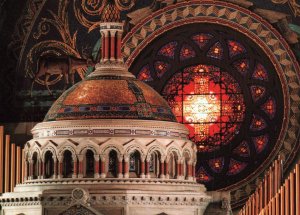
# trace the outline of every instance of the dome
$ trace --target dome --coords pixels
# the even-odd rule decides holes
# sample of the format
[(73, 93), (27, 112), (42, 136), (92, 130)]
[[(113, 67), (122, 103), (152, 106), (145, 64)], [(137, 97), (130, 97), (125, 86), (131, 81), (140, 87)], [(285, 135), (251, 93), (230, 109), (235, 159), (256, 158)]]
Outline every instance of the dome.
[[(176, 119), (171, 110), (167, 102), (153, 89), (146, 84), (132, 76), (119, 76), (115, 74), (113, 75), (93, 75), (88, 77), (84, 80), (75, 85), (63, 93), (52, 106), (45, 117), (44, 121), (76, 120), (85, 119), (144, 119), (176, 122)], [(107, 73), (109, 73), (106, 68)]]

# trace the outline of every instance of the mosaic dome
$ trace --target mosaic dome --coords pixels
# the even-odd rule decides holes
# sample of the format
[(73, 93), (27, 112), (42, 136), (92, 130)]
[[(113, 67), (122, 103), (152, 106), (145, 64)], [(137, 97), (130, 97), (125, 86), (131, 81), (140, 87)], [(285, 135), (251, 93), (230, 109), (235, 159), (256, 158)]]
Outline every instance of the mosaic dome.
[(91, 76), (75, 85), (63, 93), (52, 106), (45, 117), (44, 121), (76, 120), (83, 119), (142, 119), (168, 121), (177, 122), (168, 104), (157, 92), (147, 85), (133, 77), (128, 77), (112, 75), (101, 75), (99, 76)]

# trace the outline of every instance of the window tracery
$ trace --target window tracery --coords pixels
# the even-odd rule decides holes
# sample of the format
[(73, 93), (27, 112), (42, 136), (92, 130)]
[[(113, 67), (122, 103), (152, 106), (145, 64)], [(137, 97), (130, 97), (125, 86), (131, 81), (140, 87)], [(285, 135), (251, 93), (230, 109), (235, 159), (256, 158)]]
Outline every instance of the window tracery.
[[(131, 65), (130, 70), (136, 73), (138, 78), (145, 81), (165, 97), (178, 121), (186, 125), (190, 132), (190, 139), (196, 143), (198, 150), (198, 159), (196, 169), (196, 176), (198, 181), (206, 184), (209, 189), (216, 189), (228, 186), (246, 177), (265, 160), (275, 144), (280, 131), (283, 118), (283, 111), (282, 107), (283, 99), (281, 84), (275, 69), (267, 55), (247, 36), (221, 25), (191, 24), (171, 30), (156, 39), (144, 49)], [(157, 61), (164, 69), (163, 65), (168, 65), (164, 72), (157, 74)], [(145, 73), (145, 65), (147, 65), (147, 77)], [(150, 169), (155, 167), (153, 163)]]

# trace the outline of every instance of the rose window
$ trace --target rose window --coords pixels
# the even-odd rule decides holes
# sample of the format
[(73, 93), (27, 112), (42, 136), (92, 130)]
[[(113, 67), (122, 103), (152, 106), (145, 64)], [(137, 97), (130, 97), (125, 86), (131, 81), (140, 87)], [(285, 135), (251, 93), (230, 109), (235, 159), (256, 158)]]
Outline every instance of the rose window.
[(147, 83), (163, 95), (170, 106), (178, 122), (185, 124), (190, 132), (190, 139), (196, 144), (198, 151), (198, 157), (196, 169), (196, 176), (198, 181), (205, 184), (211, 190), (228, 187), (246, 178), (256, 170), (267, 158), (276, 144), (281, 129), (283, 118), (282, 106), (283, 102), (282, 88), (275, 69), (270, 60), (257, 44), (245, 35), (223, 26), (210, 24), (189, 24), (169, 31), (152, 41), (139, 55), (131, 65), (130, 71), (134, 71), (136, 76)]

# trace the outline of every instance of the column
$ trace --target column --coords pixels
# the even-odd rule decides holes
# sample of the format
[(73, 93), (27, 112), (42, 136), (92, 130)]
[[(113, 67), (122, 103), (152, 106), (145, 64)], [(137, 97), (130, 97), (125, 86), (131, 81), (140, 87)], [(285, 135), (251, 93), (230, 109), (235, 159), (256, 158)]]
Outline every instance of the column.
[(146, 162), (145, 175), (146, 173), (145, 178), (150, 178), (150, 158), (148, 158), (150, 157), (146, 158)]
[(145, 178), (145, 156), (141, 157), (141, 169), (140, 178)]
[(104, 155), (100, 155), (100, 157), (101, 161), (100, 159), (101, 167), (101, 173), (100, 177), (102, 178), (106, 178), (106, 172), (107, 174), (106, 167), (106, 160)]
[(168, 157), (165, 162), (165, 178), (168, 179), (169, 179), (169, 163), (170, 159)]
[(78, 170), (78, 178), (83, 178), (83, 155), (78, 155), (79, 166), (78, 164), (79, 167)]
[(38, 160), (37, 162), (38, 166), (38, 179), (42, 179), (43, 177), (43, 164), (42, 160)]
[(39, 171), (41, 171), (41, 175), (40, 178), (43, 179), (45, 178), (45, 161), (43, 160), (41, 160), (41, 165), (40, 166), (41, 170)]
[(176, 178), (179, 179), (181, 179), (181, 166), (179, 158), (176, 162), (177, 174)]
[(115, 48), (116, 42), (115, 38), (116, 40), (115, 34), (116, 36), (116, 31), (112, 30), (110, 32), (110, 60), (113, 61), (116, 59), (116, 55)]
[(196, 171), (195, 173), (196, 169), (196, 162), (194, 162), (193, 165), (193, 171), (192, 169), (193, 176), (193, 180), (196, 181)]
[(63, 178), (63, 156), (59, 156), (58, 158), (58, 162), (57, 166), (58, 166), (57, 178), (59, 179)]
[(129, 178), (129, 157), (124, 157), (124, 178)]
[(187, 180), (193, 180), (193, 175), (192, 177), (193, 173), (192, 174), (193, 170), (193, 166), (192, 161), (190, 161), (188, 162), (187, 171), (187, 176), (188, 174)]
[(122, 36), (122, 32), (118, 31), (116, 35), (117, 37), (117, 58), (119, 61), (123, 61), (122, 60), (121, 54), (122, 56), (121, 49), (122, 44), (121, 46)]
[(165, 172), (164, 168), (165, 164), (164, 165), (165, 157), (162, 157), (160, 160), (160, 178), (162, 179), (166, 178), (165, 177), (164, 171)]
[(33, 179), (33, 160), (30, 160), (29, 163), (29, 178), (28, 176), (29, 180), (31, 180)]
[(100, 177), (99, 170), (99, 162), (100, 158), (99, 155), (94, 155), (94, 178), (99, 178)]
[(78, 165), (77, 158), (75, 157), (73, 157), (73, 171), (72, 178), (77, 178), (78, 170)]
[(53, 179), (58, 178), (57, 174), (58, 170), (57, 172), (58, 166), (57, 167), (58, 164), (57, 159), (54, 155), (53, 158), (54, 164)]
[(119, 155), (121, 156), (118, 156), (118, 178), (123, 178), (123, 155)]
[(109, 43), (109, 32), (107, 31), (103, 31), (104, 33), (104, 39), (105, 37), (104, 42), (104, 54), (103, 61), (105, 62), (109, 60), (109, 48), (110, 50)]

